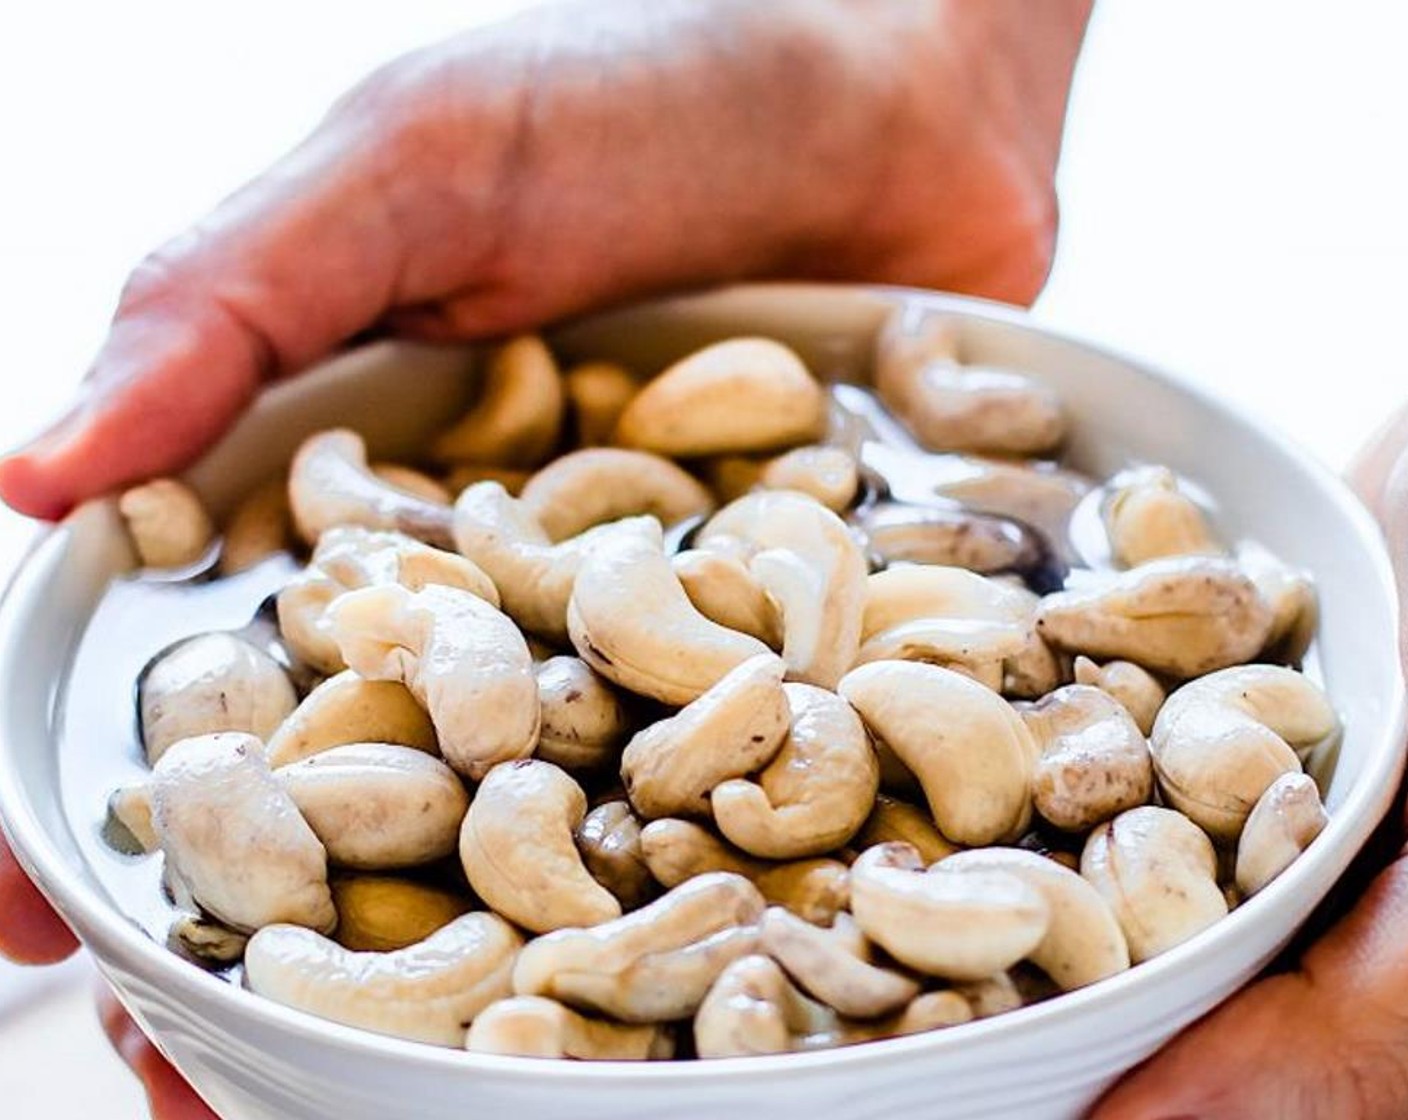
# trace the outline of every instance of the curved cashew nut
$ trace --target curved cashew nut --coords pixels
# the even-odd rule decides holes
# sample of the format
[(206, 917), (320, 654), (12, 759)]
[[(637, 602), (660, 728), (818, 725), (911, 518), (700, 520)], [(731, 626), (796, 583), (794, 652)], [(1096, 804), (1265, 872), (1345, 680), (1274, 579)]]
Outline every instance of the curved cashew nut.
[(774, 649), (782, 648), (782, 628), (776, 605), (745, 563), (736, 556), (713, 549), (688, 549), (675, 554), (671, 559), (673, 569), (691, 602), (699, 612), (718, 624), (754, 637)]
[(387, 681), (370, 681), (347, 669), (316, 686), (267, 739), (266, 754), (272, 768), (286, 766), (335, 747), (356, 743), (386, 743), (409, 747), (435, 756), (440, 752), (431, 718), (402, 683)]
[(164, 477), (127, 490), (118, 498), (118, 509), (141, 564), (148, 568), (183, 568), (197, 563), (206, 555), (215, 536), (214, 526), (199, 497), (185, 483)]
[(466, 591), (433, 585), (414, 593), (396, 584), (353, 591), (338, 598), (330, 610), (331, 633), (347, 663), (364, 678), (403, 682), (431, 716), (443, 756), (450, 765), (472, 779), (481, 778), (494, 764), (527, 756), (536, 744), (539, 726), (539, 702), (530, 653), (518, 628), (492, 605)]
[(485, 1007), (509, 994), (509, 975), (523, 940), (508, 923), (493, 913), (476, 912), (459, 917), (420, 943), (387, 953), (354, 952), (310, 931), (286, 925), (267, 926), (252, 938), (245, 953), (245, 977), (251, 991), (286, 1005), (335, 1022), (401, 1038), (449, 1047), (462, 1047), (466, 1027)]
[(1049, 934), (1051, 909), (1043, 894), (1009, 871), (985, 870), (960, 874), (922, 874), (924, 866), (915, 849), (904, 844), (885, 844), (863, 852), (851, 867), (852, 913), (864, 933), (902, 963), (927, 974), (957, 980), (978, 980), (1005, 970), (1033, 953)]
[(932, 864), (960, 850), (939, 832), (928, 813), (906, 802), (880, 793), (875, 799), (871, 812), (851, 843), (858, 851), (889, 842), (908, 843), (916, 849), (926, 864)]
[(786, 668), (781, 659), (769, 653), (751, 658), (725, 674), (720, 681), (673, 716), (651, 725), (631, 738), (622, 755), (621, 777), (631, 803), (646, 819), (684, 815), (708, 816), (710, 791), (722, 781), (758, 771), (779, 752), (789, 727), (789, 702), (781, 682)]
[(346, 949), (362, 952), (389, 952), (405, 948), (422, 941), (469, 911), (468, 900), (453, 891), (410, 879), (379, 875), (357, 875), (333, 879), (331, 887), (338, 918), (335, 939)]
[(372, 473), (383, 482), (423, 500), (448, 507), (453, 501), (453, 495), (447, 486), (424, 472), (396, 463), (373, 463), (371, 467)]
[(1043, 599), (1037, 613), (1037, 629), (1049, 643), (1073, 653), (1129, 660), (1153, 671), (1187, 679), (1250, 660), (1264, 647), (1273, 621), (1270, 609), (1252, 581), (1237, 565), (1222, 558), (1184, 557), (1154, 561), (1123, 573), (1107, 584), (1090, 590), (1058, 592)]
[(621, 696), (598, 674), (579, 658), (565, 655), (551, 657), (536, 666), (537, 687), (542, 711), (540, 734), (535, 756), (573, 772), (596, 770), (615, 760), (631, 728), (632, 720)]
[(1075, 510), (1092, 488), (1092, 481), (1077, 472), (1043, 465), (1024, 465), (992, 459), (970, 458), (960, 461), (965, 469), (961, 476), (944, 479), (929, 488), (930, 493), (953, 500), (974, 511), (1015, 519), (1039, 531), (1057, 557), (1068, 557), (1073, 551), (1070, 541), (1070, 521)]
[(266, 740), (295, 708), (298, 700), (285, 670), (266, 653), (234, 634), (215, 632), (188, 638), (163, 651), (144, 669), (137, 688), (141, 735), (148, 762), (154, 765), (174, 743), (187, 738), (223, 731), (247, 733)]
[(601, 1012), (627, 1023), (651, 1023), (687, 1018), (693, 1014), (718, 975), (735, 959), (757, 950), (758, 924), (766, 905), (755, 887), (741, 876), (717, 872), (692, 879), (640, 910), (591, 929), (563, 929), (536, 939), (526, 946), (513, 971), (513, 989), (519, 995), (545, 995), (575, 1007)]
[(858, 465), (854, 455), (845, 448), (826, 444), (798, 447), (763, 464), (758, 482), (763, 489), (803, 492), (838, 515), (850, 507), (859, 487)]
[(1160, 711), (1150, 743), (1156, 775), (1166, 800), (1217, 839), (1235, 840), (1257, 801), (1281, 774), (1301, 771), (1300, 755), (1339, 734), (1339, 720), (1319, 687), (1300, 673), (1279, 666), (1251, 665), (1224, 670), (1192, 682), (1174, 692)]
[(1318, 599), (1313, 581), (1308, 574), (1284, 563), (1260, 546), (1247, 542), (1237, 548), (1237, 560), (1255, 584), (1271, 609), (1273, 620), (1261, 659), (1297, 665), (1303, 658), (1313, 640), (1318, 622)]
[(253, 490), (241, 501), (223, 528), (218, 570), (221, 575), (228, 576), (250, 569), (268, 557), (286, 551), (292, 536), (292, 525), (287, 478), (280, 476), (270, 480)]
[(749, 658), (771, 652), (756, 639), (711, 622), (691, 604), (662, 547), (660, 538), (618, 533), (603, 540), (589, 552), (578, 571), (567, 612), (568, 632), (579, 655), (597, 672), (621, 687), (675, 706), (695, 700)]
[(1127, 710), (1144, 736), (1151, 734), (1157, 715), (1166, 698), (1166, 691), (1156, 678), (1146, 670), (1128, 661), (1111, 661), (1101, 665), (1084, 656), (1078, 656), (1074, 663), (1074, 677), (1077, 684), (1095, 686), (1118, 700)]
[(1004, 664), (1021, 653), (1029, 642), (1030, 630), (1012, 623), (966, 618), (920, 618), (885, 629), (861, 645), (856, 661), (857, 666), (879, 661), (917, 661), (941, 666), (968, 676), (996, 692), (1002, 691), (1004, 680)]
[(1065, 832), (1084, 833), (1096, 824), (1148, 801), (1153, 789), (1153, 769), (1148, 744), (1122, 703), (1098, 688), (1076, 684), (1057, 689), (1020, 713), (1041, 751), (1034, 771), (1033, 796), (1035, 809), (1046, 820)]
[(674, 1043), (668, 1027), (661, 1024), (626, 1025), (584, 1016), (553, 1000), (537, 996), (518, 996), (496, 1001), (475, 1018), (464, 1043), (469, 1051), (525, 1057), (595, 1060), (646, 1060), (671, 1058), (674, 1052)]
[(564, 376), (565, 391), (572, 410), (578, 443), (585, 448), (608, 443), (621, 414), (638, 391), (639, 385), (634, 376), (625, 368), (614, 363), (597, 361), (580, 364), (567, 370)]
[(325, 531), (336, 526), (357, 526), (374, 530), (395, 530), (437, 547), (452, 547), (450, 511), (437, 502), (430, 502), (377, 478), (368, 463), (365, 443), (361, 436), (348, 429), (335, 429), (312, 435), (301, 445), (292, 462), (289, 479), (289, 500), (295, 526), (305, 542), (314, 545)]
[(672, 457), (693, 457), (736, 452), (764, 452), (816, 441), (824, 432), (827, 420), (827, 397), (797, 355), (777, 341), (761, 338), (737, 338), (711, 345), (682, 359), (651, 380), (633, 397), (620, 416), (613, 438), (618, 445), (647, 450)]
[(990, 690), (960, 674), (919, 662), (877, 662), (855, 669), (841, 681), (837, 691), (855, 707), (870, 730), (891, 749), (921, 782), (935, 821), (943, 835), (962, 845), (982, 845), (1017, 839), (1028, 826), (1031, 816), (1031, 779), (1037, 751), (1030, 732), (1009, 704)]
[(1027, 1001), (1007, 971), (981, 980), (954, 985), (953, 989), (967, 1001), (975, 1019), (987, 1018), (1017, 1010), (1026, 1005)]
[(1289, 773), (1280, 776), (1267, 788), (1249, 816), (1238, 843), (1235, 872), (1236, 883), (1242, 894), (1249, 897), (1257, 893), (1289, 867), (1320, 833), (1328, 822), (1317, 786), (1309, 774)]
[(612, 800), (599, 805), (588, 813), (574, 834), (584, 865), (593, 878), (615, 896), (624, 912), (638, 909), (655, 895), (655, 882), (646, 863), (641, 840), (642, 823), (625, 800)]
[(258, 739), (242, 733), (220, 733), (183, 740), (167, 751), (155, 768), (151, 789), (153, 830), (165, 854), (167, 878), (217, 920), (239, 931), (252, 931), (271, 924), (286, 922), (329, 931), (337, 919), (328, 888), (325, 850), (283, 787), (270, 772)]
[(1045, 543), (1033, 528), (1011, 519), (967, 510), (920, 506), (911, 503), (882, 500), (853, 511), (847, 519), (864, 534), (870, 551), (882, 566), (901, 563), (962, 569), (981, 574), (1034, 571), (1047, 561)]
[(825, 690), (801, 683), (783, 685), (791, 723), (781, 748), (754, 779), (734, 778), (717, 783), (710, 796), (715, 822), (726, 838), (750, 854), (772, 859), (786, 859), (824, 854), (846, 843), (862, 825), (872, 806), (879, 786), (879, 765), (862, 722), (848, 702)]
[(819, 1035), (832, 1036), (839, 1032), (840, 1023), (836, 1013), (803, 995), (787, 978), (778, 964), (768, 957), (753, 954), (735, 961), (717, 978), (698, 1008), (693, 1025), (696, 1050), (702, 1059), (796, 1052), (804, 1048), (806, 1040)]
[(336, 747), (275, 771), (275, 775), (324, 846), (332, 863), (359, 870), (389, 870), (418, 866), (451, 855), (456, 849), (459, 830), (470, 800), (457, 774), (437, 758), (412, 748), (382, 743), (361, 743)]
[(1125, 938), (1116, 917), (1100, 893), (1077, 873), (1036, 853), (1010, 848), (994, 848), (961, 852), (942, 860), (931, 869), (931, 874), (957, 874), (1003, 872), (1021, 880), (1044, 897), (1050, 912), (1050, 923), (1043, 940), (1029, 953), (1029, 959), (1046, 973), (1062, 990), (1071, 991), (1130, 968), (1130, 960)]
[(842, 519), (808, 496), (789, 491), (760, 491), (731, 502), (703, 527), (696, 540), (705, 547), (716, 541), (738, 541), (747, 547), (749, 570), (777, 604), (783, 628), (783, 655), (794, 679), (831, 689), (854, 661), (858, 652), (867, 567), (862, 551)]
[(822, 929), (779, 907), (770, 907), (761, 923), (761, 947), (811, 996), (844, 1016), (870, 1019), (901, 1009), (920, 993), (920, 984), (910, 977), (874, 964), (871, 946), (849, 915), (840, 914), (831, 929)]
[(1194, 500), (1180, 490), (1175, 475), (1166, 467), (1146, 467), (1122, 474), (1111, 482), (1111, 491), (1102, 506), (1102, 514), (1114, 561), (1123, 567), (1134, 567), (1149, 561), (1170, 557), (1198, 555), (1221, 555), (1224, 550), (1212, 532), (1204, 512)]
[(520, 501), (554, 543), (575, 536), (596, 525), (638, 515), (652, 515), (666, 528), (688, 518), (709, 513), (715, 508), (712, 496), (698, 480), (670, 460), (647, 452), (613, 448), (590, 448), (563, 455), (534, 474), (522, 490)]
[(566, 927), (591, 926), (619, 917), (622, 909), (616, 898), (590, 875), (575, 844), (574, 831), (583, 823), (587, 798), (575, 781), (558, 767), (537, 760), (527, 759), (492, 768), (477, 790), (464, 820), (460, 838), (460, 856), (471, 887), (492, 909), (525, 928), (539, 933)]
[(563, 384), (556, 361), (541, 337), (523, 334), (493, 349), (486, 357), (480, 396), (468, 413), (435, 440), (430, 453), (441, 461), (477, 463), (503, 467), (533, 467), (549, 455), (559, 439), (564, 410)]
[(1080, 873), (1101, 894), (1114, 913), (1124, 933), (1132, 962), (1138, 964), (1174, 947), (1224, 917), (1229, 907), (1217, 880), (1217, 858), (1208, 836), (1180, 812), (1148, 805), (1128, 811), (1091, 831), (1082, 854)]

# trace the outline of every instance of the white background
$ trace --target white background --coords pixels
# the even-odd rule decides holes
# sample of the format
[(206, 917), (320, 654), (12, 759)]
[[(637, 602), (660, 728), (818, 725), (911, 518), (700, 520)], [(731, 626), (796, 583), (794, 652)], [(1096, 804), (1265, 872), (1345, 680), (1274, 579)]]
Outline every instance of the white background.
[[(1078, 76), (1061, 179), (1064, 231), (1057, 268), (1038, 310), (1043, 319), (1144, 356), (1252, 407), (1338, 467), (1408, 391), (1401, 327), (1408, 295), (1408, 70), (1402, 63), (1408, 8), (1391, 0), (1102, 0)], [(60, 407), (98, 342), (123, 275), (145, 250), (175, 232), (301, 137), (340, 90), (392, 54), (524, 5), (508, 0), (359, 5), (318, 0), (251, 0), (232, 6), (160, 0), (81, 4), (8, 4), (0, 34), (0, 447), (16, 443)], [(139, 1095), (104, 1048), (88, 1005), (88, 978), (82, 966), (45, 975), (0, 966), (0, 1108), (8, 1118), (144, 1116)], [(0, 574), (8, 571), (27, 530), (18, 518), (0, 512)]]

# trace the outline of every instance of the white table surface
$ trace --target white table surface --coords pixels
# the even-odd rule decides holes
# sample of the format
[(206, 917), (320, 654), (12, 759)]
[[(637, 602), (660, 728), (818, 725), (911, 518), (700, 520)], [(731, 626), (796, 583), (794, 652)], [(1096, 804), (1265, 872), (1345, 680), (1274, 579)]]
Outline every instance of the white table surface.
[[(1103, 0), (1079, 72), (1061, 178), (1064, 229), (1058, 264), (1037, 310), (1043, 318), (1158, 362), (1256, 409), (1336, 467), (1408, 391), (1408, 362), (1400, 336), (1408, 259), (1408, 72), (1401, 64), (1408, 6), (1352, 0), (1331, 6), (1299, 0)], [(145, 250), (185, 224), (303, 135), (337, 93), (372, 66), (399, 51), (523, 5), (512, 0), (406, 0), (393, 6), (252, 0), (230, 9), (162, 0), (107, 4), (54, 2), (13, 7), (0, 20), (0, 127), (5, 156), (0, 182), (0, 447), (16, 443), (60, 407), (98, 342), (124, 273)], [(144, 1116), (142, 1099), (101, 1039), (90, 1005), (91, 972), (82, 962), (49, 973), (0, 968), (0, 1112), (17, 1120)], [(0, 511), (0, 572), (8, 572), (29, 529), (20, 519)]]

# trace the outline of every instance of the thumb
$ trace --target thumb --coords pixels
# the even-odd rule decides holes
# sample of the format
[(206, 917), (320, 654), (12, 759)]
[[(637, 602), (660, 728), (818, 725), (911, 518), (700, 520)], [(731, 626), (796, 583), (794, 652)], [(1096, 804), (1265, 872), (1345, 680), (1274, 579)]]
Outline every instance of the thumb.
[(141, 1081), (147, 1094), (153, 1120), (220, 1120), (143, 1034), (111, 992), (104, 985), (98, 994), (98, 1012), (104, 1031), (117, 1052)]

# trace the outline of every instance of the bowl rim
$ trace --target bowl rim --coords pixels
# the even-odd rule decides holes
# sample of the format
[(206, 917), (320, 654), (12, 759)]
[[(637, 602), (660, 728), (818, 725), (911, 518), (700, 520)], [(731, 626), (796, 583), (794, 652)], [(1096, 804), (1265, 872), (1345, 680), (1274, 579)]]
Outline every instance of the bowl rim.
[[(482, 1054), (410, 1041), (326, 1020), (270, 1000), (186, 962), (149, 936), (72, 869), (31, 806), (13, 762), (13, 747), (0, 739), (0, 823), (20, 864), (106, 970), (107, 959), (207, 1018), (203, 1005), (316, 1045), (343, 1049), (346, 1057), (389, 1061), (428, 1072), (497, 1075), (514, 1079), (551, 1077), (559, 1087), (651, 1084), (685, 1086), (722, 1076), (736, 1082), (770, 1080), (781, 1073), (883, 1066), (912, 1055), (973, 1051), (995, 1032), (1013, 1035), (1115, 1007), (1142, 992), (1173, 981), (1194, 958), (1235, 940), (1265, 912), (1286, 904), (1312, 870), (1331, 865), (1337, 880), (1385, 814), (1395, 794), (1404, 762), (1405, 691), (1401, 675), (1395, 675), (1382, 722), (1359, 778), (1329, 824), (1295, 867), (1213, 926), (1171, 950), (1107, 980), (1007, 1014), (944, 1030), (813, 1052), (689, 1061), (560, 1061)], [(1254, 431), (1281, 451), (1302, 461), (1308, 478), (1353, 529), (1353, 545), (1365, 553), (1376, 571), (1379, 595), (1396, 611), (1398, 595), (1386, 547), (1375, 521), (1343, 480), (1274, 425), (1253, 417), (1238, 405), (1147, 362), (1063, 329), (1049, 327), (1024, 309), (988, 300), (896, 285), (782, 282), (731, 285), (628, 305), (646, 307), (704, 299), (848, 291), (886, 296), (898, 302), (1017, 326), (1125, 366)], [(12, 602), (26, 574), (69, 521), (39, 530), (0, 594), (0, 641), (14, 628)]]

